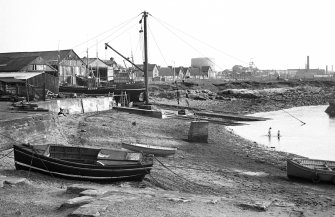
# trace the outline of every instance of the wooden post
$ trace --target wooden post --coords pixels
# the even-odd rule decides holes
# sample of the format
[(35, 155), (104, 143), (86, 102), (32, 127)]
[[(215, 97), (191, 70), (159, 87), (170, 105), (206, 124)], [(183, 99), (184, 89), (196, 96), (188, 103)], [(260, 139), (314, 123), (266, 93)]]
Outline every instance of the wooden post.
[(43, 101), (46, 101), (46, 76), (45, 71), (43, 77), (44, 77), (43, 90)]
[(28, 79), (26, 81), (26, 95), (27, 99), (26, 99), (28, 103), (29, 101), (29, 92)]
[(149, 103), (148, 84), (148, 53), (147, 36), (147, 20), (148, 12), (144, 11), (143, 13), (144, 25), (144, 55), (145, 59), (144, 64), (144, 69), (145, 87), (145, 99), (147, 106)]

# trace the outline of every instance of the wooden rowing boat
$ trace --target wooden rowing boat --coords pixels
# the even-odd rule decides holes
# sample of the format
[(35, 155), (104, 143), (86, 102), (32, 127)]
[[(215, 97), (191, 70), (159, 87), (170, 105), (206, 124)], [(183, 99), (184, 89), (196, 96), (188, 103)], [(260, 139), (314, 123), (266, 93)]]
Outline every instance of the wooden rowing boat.
[(134, 151), (149, 154), (153, 154), (157, 156), (165, 156), (174, 155), (177, 149), (177, 148), (166, 147), (149, 145), (134, 143), (127, 143), (123, 142), (122, 145), (123, 148)]
[(27, 170), (35, 171), (59, 177), (84, 180), (97, 181), (119, 181), (124, 180), (139, 181), (143, 180), (144, 176), (149, 173), (153, 164), (153, 160), (152, 156), (144, 156), (140, 153), (130, 153), (119, 150), (107, 150), (92, 148), (79, 147), (56, 145), (50, 144), (52, 145), (33, 146), (28, 144), (22, 144), (20, 145), (14, 145), (14, 154), (15, 166), (17, 170)]
[(287, 162), (287, 175), (289, 178), (292, 177), (296, 177), (311, 180), (315, 183), (322, 181), (325, 182), (331, 182), (335, 184), (335, 161), (331, 161), (319, 160), (304, 158), (295, 158), (293, 159), (288, 159)]

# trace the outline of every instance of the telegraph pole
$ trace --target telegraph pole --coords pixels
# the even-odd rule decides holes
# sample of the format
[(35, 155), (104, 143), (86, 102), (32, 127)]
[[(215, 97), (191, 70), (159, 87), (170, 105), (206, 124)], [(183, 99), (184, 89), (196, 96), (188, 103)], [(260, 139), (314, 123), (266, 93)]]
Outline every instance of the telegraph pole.
[(148, 85), (148, 55), (147, 38), (147, 20), (148, 12), (144, 11), (143, 13), (144, 25), (144, 59), (144, 71), (145, 89), (145, 102), (148, 106), (149, 102)]

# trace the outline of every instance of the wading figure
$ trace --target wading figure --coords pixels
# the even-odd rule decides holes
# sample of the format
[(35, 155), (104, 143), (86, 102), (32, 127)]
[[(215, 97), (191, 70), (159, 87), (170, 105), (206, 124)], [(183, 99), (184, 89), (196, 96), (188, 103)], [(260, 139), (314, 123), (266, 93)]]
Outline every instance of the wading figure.
[(177, 102), (179, 106), (180, 98), (180, 93), (178, 88), (176, 94), (177, 98)]
[(268, 137), (271, 137), (271, 128), (272, 130), (271, 126), (268, 131)]
[(278, 130), (277, 134), (277, 138), (280, 139), (280, 130)]

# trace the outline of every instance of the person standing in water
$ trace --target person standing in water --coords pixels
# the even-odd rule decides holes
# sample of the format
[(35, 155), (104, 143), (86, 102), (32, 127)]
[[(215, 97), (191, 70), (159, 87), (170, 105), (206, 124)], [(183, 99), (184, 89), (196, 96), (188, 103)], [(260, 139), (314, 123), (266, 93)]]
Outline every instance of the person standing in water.
[(278, 130), (277, 134), (277, 138), (280, 139), (281, 135), (280, 134), (280, 130)]
[(268, 131), (268, 137), (271, 137), (271, 128), (272, 130), (271, 126)]

